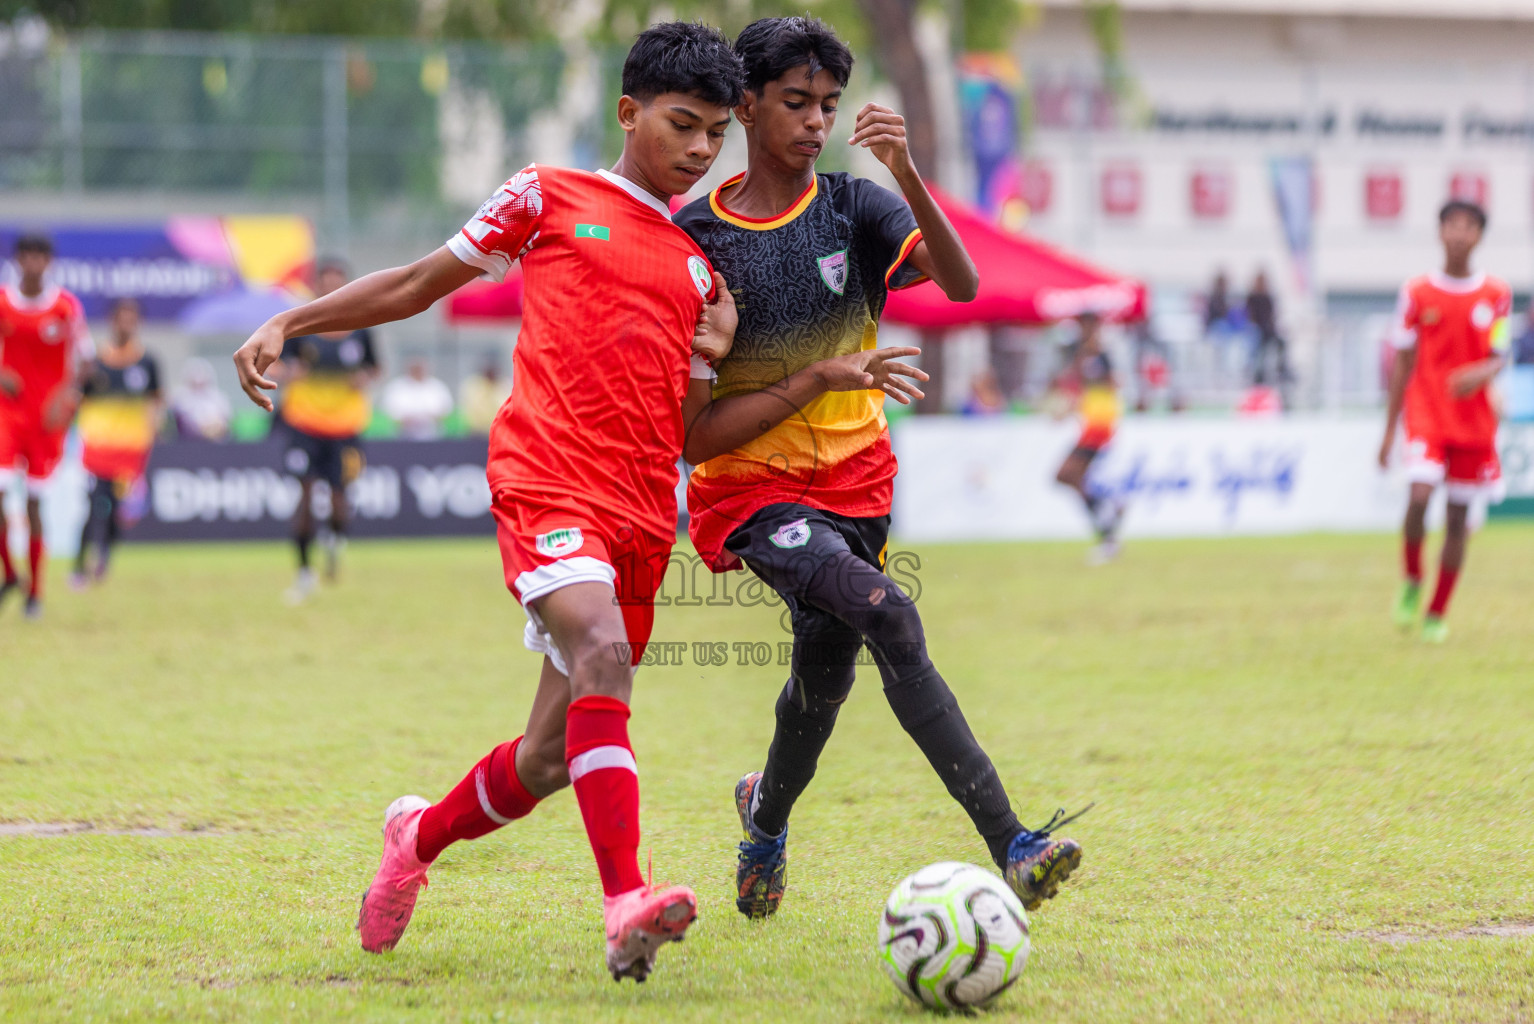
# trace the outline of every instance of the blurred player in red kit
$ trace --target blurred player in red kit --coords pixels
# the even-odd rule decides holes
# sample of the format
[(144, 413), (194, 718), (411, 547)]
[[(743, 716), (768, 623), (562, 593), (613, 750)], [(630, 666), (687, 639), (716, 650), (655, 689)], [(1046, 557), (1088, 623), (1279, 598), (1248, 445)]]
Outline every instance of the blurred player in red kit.
[[(28, 619), (40, 616), (44, 547), (40, 502), (41, 492), (62, 458), (65, 436), (80, 398), (77, 379), (81, 366), (95, 355), (81, 304), (74, 295), (44, 280), (53, 256), (52, 243), (44, 236), (24, 235), (15, 242), (15, 260), (21, 275), (18, 284), (0, 289), (0, 496), (8, 492), (16, 476), (24, 469), (27, 491), (29, 580), (25, 608)], [(0, 606), (20, 583), (7, 542), (0, 544)]]
[[(677, 467), (687, 426), (682, 408), (692, 380), (727, 352), (737, 323), (733, 300), (697, 245), (671, 221), (668, 200), (693, 188), (715, 159), (742, 87), (740, 61), (716, 29), (670, 22), (641, 33), (626, 59), (617, 114), (625, 135), (623, 154), (612, 171), (579, 171), (534, 164), (507, 181), (446, 245), (410, 266), (373, 273), (269, 322), (235, 356), (244, 389), (263, 408), (273, 383), (263, 376), (293, 335), (358, 329), (414, 314), (483, 273), (499, 280), (520, 260), (525, 280), (524, 321), (514, 353), (514, 391), (498, 414), (490, 436), (488, 474), (506, 582), (525, 610), (524, 645), (545, 657), (525, 734), (492, 750), (439, 802), (401, 796), (386, 811), (384, 855), (363, 900), (358, 926), (365, 950), (391, 950), (405, 931), (431, 864), (450, 843), (482, 837), (530, 813), (543, 798), (573, 786), (601, 878), (607, 933), (607, 968), (614, 978), (646, 979), (661, 943), (680, 939), (696, 915), (696, 896), (685, 885), (653, 890), (639, 871), (639, 775), (627, 728), (634, 672), (652, 632), (655, 596), (675, 541)], [(820, 387), (879, 388), (881, 352), (862, 352), (815, 371)]]
[(1406, 630), (1415, 625), (1421, 602), (1422, 558), (1427, 506), (1437, 485), (1445, 485), (1447, 504), (1446, 530), (1436, 587), (1423, 619), (1422, 638), (1437, 644), (1447, 639), (1446, 610), (1465, 557), (1472, 506), (1493, 499), (1500, 484), (1500, 468), (1495, 445), (1499, 419), (1490, 388), (1505, 362), (1509, 344), (1510, 288), (1503, 280), (1472, 271), (1470, 259), (1485, 230), (1486, 213), (1476, 204), (1453, 200), (1440, 211), (1440, 236), (1445, 253), (1444, 270), (1410, 279), (1401, 291), (1392, 343), (1396, 352), (1391, 370), (1387, 422), (1378, 462), (1388, 466), (1403, 410), (1410, 495), (1404, 526), (1404, 579), (1394, 607), (1395, 622)]

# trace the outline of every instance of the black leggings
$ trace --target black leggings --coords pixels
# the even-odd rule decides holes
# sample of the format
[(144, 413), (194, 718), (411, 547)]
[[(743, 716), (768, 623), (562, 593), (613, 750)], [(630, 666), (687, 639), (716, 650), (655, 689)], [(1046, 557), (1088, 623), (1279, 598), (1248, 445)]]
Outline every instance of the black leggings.
[(843, 545), (815, 551), (815, 567), (806, 571), (747, 559), (753, 570), (789, 600), (795, 636), (790, 677), (776, 704), (776, 730), (769, 753), (754, 824), (768, 836), (784, 829), (792, 806), (814, 776), (819, 757), (852, 686), (857, 655), (866, 642), (882, 676), (885, 696), (900, 723), (921, 749), (953, 798), (964, 807), (998, 865), (1004, 864), (1008, 843), (1022, 831), (994, 766), (976, 740), (954, 696), (928, 656), (922, 624), (914, 602), (893, 580)]
[(84, 576), (86, 572), (87, 554), (94, 544), (99, 552), (95, 571), (99, 574), (104, 574), (108, 566), (112, 547), (120, 538), (120, 529), (118, 519), (118, 507), (120, 502), (117, 483), (111, 480), (93, 477), (88, 499), (88, 514), (83, 527), (75, 564), (75, 572)]

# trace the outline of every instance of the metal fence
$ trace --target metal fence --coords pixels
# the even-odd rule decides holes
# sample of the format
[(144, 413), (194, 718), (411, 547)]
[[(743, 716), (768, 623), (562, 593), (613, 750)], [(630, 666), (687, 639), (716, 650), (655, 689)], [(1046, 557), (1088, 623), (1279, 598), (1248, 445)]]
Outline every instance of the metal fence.
[[(597, 54), (580, 68), (597, 101), (574, 113), (562, 99), (570, 58), (557, 46), (431, 45), (407, 41), (93, 31), (64, 39), (11, 40), (0, 59), (0, 188), (76, 192), (238, 193), (247, 196), (322, 198), (322, 233), (330, 244), (345, 244), (351, 226), (390, 206), (433, 217), (450, 205), (458, 218), (470, 187), (487, 192), (508, 166), (532, 157), (534, 122), (552, 117), (564, 151), (576, 163), (593, 164), (602, 157), (606, 119), (597, 116), (608, 79), (608, 54)], [(452, 177), (478, 155), (494, 179), (455, 189)]]

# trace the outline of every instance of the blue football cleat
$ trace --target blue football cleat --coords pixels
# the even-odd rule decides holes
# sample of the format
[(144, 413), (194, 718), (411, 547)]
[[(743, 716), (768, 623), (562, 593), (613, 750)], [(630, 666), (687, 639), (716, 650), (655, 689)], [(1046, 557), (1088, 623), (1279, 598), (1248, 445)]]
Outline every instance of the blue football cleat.
[(1092, 804), (1073, 815), (1066, 816), (1062, 807), (1041, 829), (1022, 831), (1010, 844), (1003, 873), (1006, 880), (1028, 911), (1037, 910), (1044, 900), (1055, 897), (1059, 887), (1081, 863), (1082, 846), (1073, 839), (1052, 837), (1051, 832), (1076, 819), (1090, 809)]
[(761, 919), (772, 915), (778, 907), (786, 888), (786, 826), (781, 835), (774, 838), (764, 836), (752, 825), (751, 816), (757, 788), (762, 780), (762, 772), (751, 772), (741, 777), (735, 789), (735, 799), (744, 835), (739, 845), (737, 872), (737, 909), (750, 919)]

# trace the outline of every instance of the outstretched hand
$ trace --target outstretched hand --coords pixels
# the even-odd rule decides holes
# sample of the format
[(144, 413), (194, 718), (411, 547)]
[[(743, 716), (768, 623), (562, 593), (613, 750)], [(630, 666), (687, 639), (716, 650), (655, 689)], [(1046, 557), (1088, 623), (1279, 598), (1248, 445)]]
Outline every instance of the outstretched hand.
[(282, 330), (269, 321), (255, 332), (236, 352), (233, 357), (242, 389), (254, 404), (269, 412), (274, 408), (271, 398), (262, 392), (274, 390), (278, 383), (265, 375), (270, 367), (280, 359), (286, 341)]
[(924, 392), (904, 378), (925, 382), (931, 377), (919, 368), (894, 360), (920, 354), (920, 349), (913, 347), (889, 347), (875, 350), (864, 350), (820, 361), (812, 368), (828, 391), (879, 390), (902, 404), (909, 404), (913, 398), (919, 400), (925, 397)]
[(715, 295), (713, 300), (704, 304), (695, 327), (692, 352), (702, 356), (715, 366), (730, 352), (738, 322), (738, 314), (734, 300), (725, 280), (719, 272), (713, 271)]

